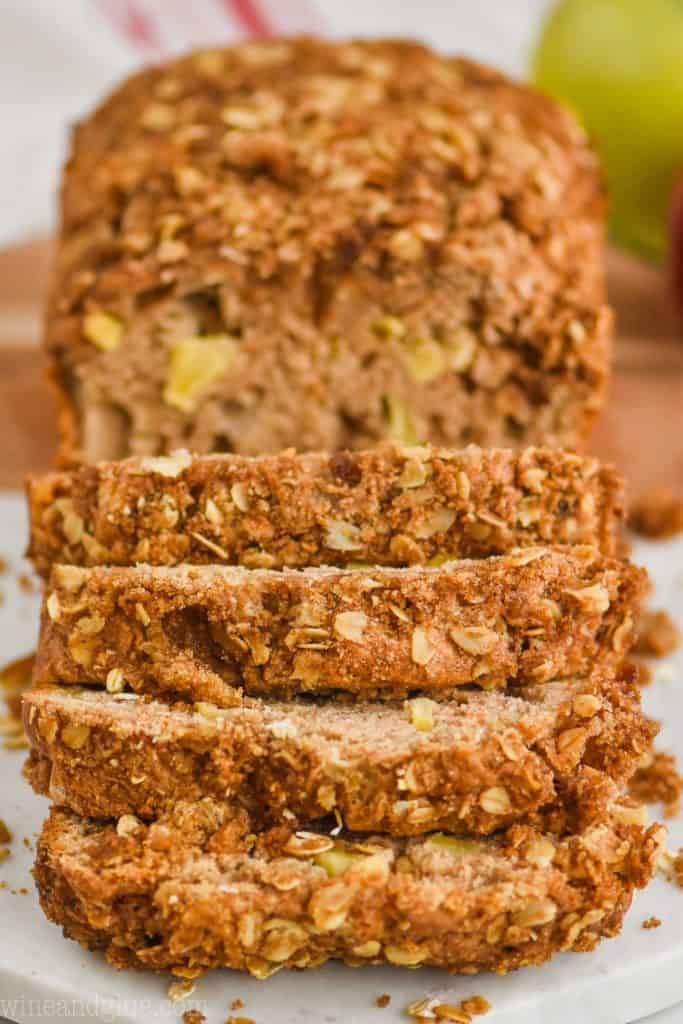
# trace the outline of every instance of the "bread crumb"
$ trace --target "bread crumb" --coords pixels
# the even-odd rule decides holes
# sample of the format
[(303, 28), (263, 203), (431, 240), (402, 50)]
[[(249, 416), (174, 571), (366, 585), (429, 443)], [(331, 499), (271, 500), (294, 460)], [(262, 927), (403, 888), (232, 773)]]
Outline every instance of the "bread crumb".
[(375, 1002), (378, 1008), (385, 1008), (390, 1004), (391, 1000), (391, 996), (386, 993), (380, 995), (376, 998)]
[(184, 1012), (182, 1016), (183, 1024), (204, 1024), (206, 1017), (200, 1010), (192, 1009)]
[(464, 1010), (474, 1016), (486, 1014), (490, 1011), (491, 1005), (487, 999), (479, 995), (476, 995), (463, 1001), (462, 1006)]
[(173, 1001), (179, 1001), (191, 995), (194, 990), (195, 986), (193, 981), (189, 979), (175, 979), (169, 986), (167, 993), (168, 997)]
[(637, 655), (656, 657), (663, 657), (675, 651), (681, 645), (681, 634), (678, 628), (667, 611), (663, 610), (656, 611), (646, 610), (640, 616), (635, 644), (633, 650)]
[(23, 693), (31, 684), (35, 656), (31, 654), (12, 661), (0, 668), (0, 690), (2, 691), (9, 715), (21, 726), (21, 697)]
[(472, 1017), (468, 1012), (464, 1010), (462, 1003), (457, 1004), (439, 1003), (433, 1007), (433, 1015), (438, 1020), (454, 1022), (454, 1024), (471, 1024)]
[(652, 490), (640, 497), (632, 506), (629, 517), (629, 525), (636, 533), (655, 539), (663, 539), (675, 536), (683, 530), (683, 499), (674, 495), (670, 489), (661, 487)]
[(652, 667), (642, 660), (636, 659), (633, 663), (636, 669), (636, 685), (642, 688), (652, 684), (654, 677), (654, 671)]
[(417, 1020), (420, 1024), (432, 1020), (449, 1021), (455, 1024), (471, 1024), (472, 1017), (488, 1013), (491, 1008), (490, 1003), (483, 996), (475, 995), (455, 1004), (440, 1002), (436, 999), (427, 997), (412, 1003), (406, 1008), (407, 1015)]
[(226, 1024), (255, 1024), (254, 1020), (251, 1018), (239, 1016), (240, 1017), (230, 1016), (227, 1019)]
[(229, 1008), (232, 1012), (243, 1008), (245, 1004), (240, 998), (235, 998), (230, 1004)]
[(3, 744), (4, 748), (9, 750), (22, 749), (27, 749), (29, 745), (27, 738), (23, 733), (6, 739)]
[(34, 655), (30, 655), (13, 661), (0, 668), (0, 690), (4, 699), (8, 714), (0, 716), (0, 735), (7, 737), (3, 743), (4, 749), (22, 749), (28, 747), (28, 742), (23, 730), (21, 714), (21, 704), (22, 694), (31, 684), (34, 660)]
[(679, 849), (674, 857), (673, 866), (673, 877), (679, 887), (683, 888), (683, 847), (679, 848)]
[(4, 557), (0, 556), (0, 575), (4, 575), (8, 570), (8, 561)]
[(675, 853), (666, 849), (662, 850), (659, 857), (658, 868), (667, 878), (670, 881), (682, 888), (683, 888), (683, 847), (681, 847)]
[(0, 820), (0, 864), (9, 857), (11, 852), (9, 846), (13, 838), (11, 831), (2, 818)]
[(21, 721), (11, 714), (0, 715), (0, 735), (12, 737), (22, 733), (22, 725)]
[(644, 803), (661, 803), (664, 816), (668, 818), (675, 817), (679, 813), (681, 794), (683, 790), (683, 779), (677, 770), (674, 754), (655, 750), (649, 760), (636, 771), (628, 786), (628, 792), (635, 799)]
[(29, 574), (23, 572), (18, 575), (17, 580), (19, 587), (23, 593), (32, 594), (35, 590), (35, 582)]
[(652, 916), (643, 921), (642, 926), (644, 929), (648, 930), (657, 928), (661, 926), (661, 919), (655, 916)]

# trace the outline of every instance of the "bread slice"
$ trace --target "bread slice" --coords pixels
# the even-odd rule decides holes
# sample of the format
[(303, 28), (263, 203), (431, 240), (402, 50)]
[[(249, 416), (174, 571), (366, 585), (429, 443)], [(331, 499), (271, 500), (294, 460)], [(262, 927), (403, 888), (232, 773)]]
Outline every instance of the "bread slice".
[(613, 807), (611, 817), (561, 838), (527, 826), (515, 826), (492, 839), (462, 839), (440, 833), (408, 840), (292, 831), (285, 827), (256, 835), (242, 815), (231, 819), (222, 804), (208, 801), (178, 805), (169, 816), (147, 827), (127, 815), (108, 825), (53, 808), (39, 839), (34, 873), (44, 913), (68, 935), (90, 949), (102, 950), (115, 967), (151, 968), (195, 976), (215, 966), (246, 970), (262, 979), (283, 967), (312, 968), (333, 957), (354, 965), (383, 962), (404, 966), (432, 965), (467, 974), (486, 969), (501, 972), (545, 961), (559, 950), (591, 951), (600, 938), (617, 934), (635, 888), (644, 886), (652, 876), (665, 833), (661, 825), (644, 828), (639, 810), (627, 805)]
[(470, 61), (440, 55), (410, 41), (331, 42), (309, 38), (213, 49), (151, 66), (130, 78), (76, 128), (64, 178), (54, 280), (46, 314), (46, 341), (60, 400), (61, 458), (87, 461), (168, 451), (185, 444), (196, 451), (229, 450), (251, 455), (291, 446), (334, 451), (388, 437), (487, 446), (544, 443), (575, 449), (584, 442), (604, 398), (609, 368), (611, 317), (605, 297), (604, 251), (605, 199), (598, 159), (573, 114), (547, 96)]
[(149, 820), (177, 801), (211, 797), (233, 807), (245, 807), (259, 822), (300, 824), (334, 814), (353, 830), (377, 830), (405, 836), (439, 828), (484, 834), (532, 814), (554, 802), (554, 828), (594, 818), (617, 785), (628, 779), (648, 749), (656, 729), (641, 712), (637, 692), (627, 680), (596, 677), (522, 689), (518, 696), (462, 690), (456, 699), (440, 702), (420, 698), (404, 703), (352, 704), (246, 701), (238, 708), (220, 709), (211, 703), (172, 707), (127, 693), (112, 695), (100, 691), (58, 686), (32, 690), (24, 699), (25, 728), (33, 750), (26, 774), (36, 790), (78, 813), (106, 817), (132, 813)]
[(609, 555), (616, 553), (623, 513), (623, 482), (618, 473), (593, 458), (544, 449), (504, 450), (418, 448), (386, 443), (361, 452), (296, 454), (292, 451), (251, 459), (235, 455), (192, 456), (181, 452), (170, 457), (130, 459), (81, 467), (75, 471), (29, 478), (27, 488), (31, 522), (29, 554), (39, 572), (45, 575), (53, 562), (84, 565), (115, 564), (239, 563), (254, 569), (366, 563), (398, 566), (423, 563), (436, 557), (474, 557), (502, 553), (518, 546), (558, 543), (589, 543)]
[(527, 548), (501, 557), (451, 562), (437, 568), (372, 569), (248, 570), (238, 567), (54, 568), (46, 593), (35, 673), (36, 682), (91, 682), (156, 694), (170, 693), (189, 700), (208, 700), (227, 706), (239, 699), (239, 687), (254, 696), (337, 690), (360, 696), (401, 696), (412, 691), (438, 692), (475, 681), (486, 688), (537, 682), (589, 672), (593, 666), (619, 663), (631, 644), (634, 617), (647, 581), (646, 572), (625, 562), (603, 557), (589, 547)]

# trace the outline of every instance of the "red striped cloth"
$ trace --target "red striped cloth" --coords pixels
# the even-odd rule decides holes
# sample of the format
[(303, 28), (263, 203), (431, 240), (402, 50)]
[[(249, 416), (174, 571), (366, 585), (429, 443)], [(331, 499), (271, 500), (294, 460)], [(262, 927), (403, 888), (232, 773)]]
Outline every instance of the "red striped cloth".
[(191, 5), (185, 0), (97, 0), (99, 8), (112, 27), (148, 59), (158, 58), (199, 46), (207, 46), (236, 41), (245, 38), (268, 38), (273, 36), (306, 33), (320, 33), (321, 29), (319, 17), (311, 0), (192, 0)]

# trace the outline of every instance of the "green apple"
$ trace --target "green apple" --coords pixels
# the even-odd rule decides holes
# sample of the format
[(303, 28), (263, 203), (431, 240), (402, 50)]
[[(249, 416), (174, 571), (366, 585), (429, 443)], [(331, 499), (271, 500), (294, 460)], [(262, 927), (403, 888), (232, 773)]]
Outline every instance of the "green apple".
[(578, 114), (603, 157), (611, 199), (610, 231), (618, 241), (651, 258), (662, 259), (667, 249), (667, 217), (671, 209), (674, 186), (683, 171), (683, 0), (562, 0), (549, 14), (533, 57), (533, 78), (540, 87), (568, 103)]

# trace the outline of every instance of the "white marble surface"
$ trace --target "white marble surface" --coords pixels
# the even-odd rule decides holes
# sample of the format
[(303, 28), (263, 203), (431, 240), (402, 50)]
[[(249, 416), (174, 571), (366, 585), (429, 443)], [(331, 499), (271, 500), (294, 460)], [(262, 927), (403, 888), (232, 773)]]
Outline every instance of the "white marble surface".
[[(239, 996), (245, 1003), (244, 1013), (260, 1024), (389, 1024), (404, 1020), (402, 1009), (411, 1001), (428, 993), (455, 1001), (475, 992), (488, 997), (494, 1009), (484, 1020), (496, 1024), (627, 1024), (683, 1000), (683, 892), (660, 877), (636, 899), (620, 938), (604, 943), (592, 954), (563, 954), (544, 967), (528, 969), (502, 978), (485, 975), (470, 979), (452, 978), (436, 970), (409, 971), (392, 968), (347, 969), (334, 964), (309, 974), (281, 973), (264, 983), (227, 971), (215, 972), (198, 982), (195, 993), (181, 1005), (166, 999), (167, 979), (141, 974), (117, 974), (101, 960), (62, 938), (58, 929), (43, 920), (29, 876), (33, 852), (22, 844), (23, 837), (34, 838), (46, 809), (46, 802), (32, 795), (19, 775), (23, 754), (0, 749), (0, 813), (15, 833), (11, 856), (0, 868), (0, 875), (11, 887), (0, 891), (0, 1012), (24, 1024), (32, 1019), (115, 1020), (123, 1024), (146, 1024), (153, 1019), (179, 1021), (183, 1010), (194, 1006), (206, 1012), (208, 1024), (223, 1024), (231, 1000)], [(0, 641), (3, 659), (27, 653), (35, 645), (37, 596), (24, 594), (15, 584), (26, 531), (22, 501), (17, 495), (0, 495), (0, 554), (11, 562), (11, 571), (1, 580), (6, 602), (0, 609)], [(658, 665), (658, 680), (643, 693), (647, 710), (665, 722), (659, 745), (674, 749), (683, 761), (683, 654)], [(657, 585), (656, 605), (669, 608), (683, 625), (683, 541), (638, 545), (636, 556), (650, 567)], [(683, 821), (671, 822), (670, 846), (683, 845)], [(655, 1017), (657, 1024), (683, 1022), (682, 1008)], [(373, 999), (383, 991), (393, 995), (390, 1008), (378, 1010)], [(644, 931), (641, 922), (652, 914), (663, 919), (660, 929)], [(12, 893), (21, 887), (29, 888), (29, 894)]]

